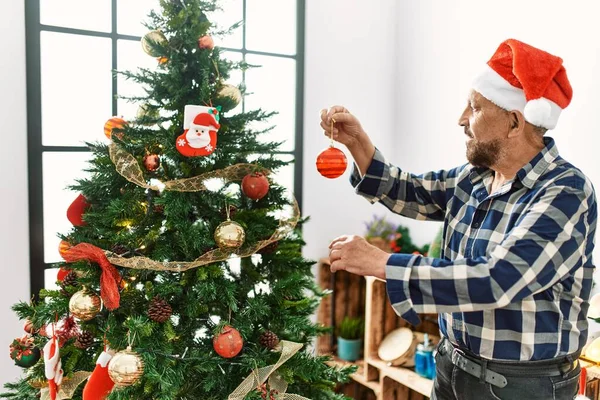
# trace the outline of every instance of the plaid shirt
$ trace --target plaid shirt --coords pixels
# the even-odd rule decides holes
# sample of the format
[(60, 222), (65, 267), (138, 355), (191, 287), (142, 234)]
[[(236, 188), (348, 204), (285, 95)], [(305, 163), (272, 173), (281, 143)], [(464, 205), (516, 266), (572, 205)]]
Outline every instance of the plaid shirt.
[(488, 192), (494, 175), (492, 170), (465, 165), (448, 171), (432, 172), (417, 176), (403, 171), (387, 163), (378, 149), (363, 178), (355, 166), (351, 181), (357, 192), (373, 203), (379, 201), (395, 213), (419, 220), (444, 221), (444, 228), (441, 259), (409, 254), (394, 254), (390, 256), (386, 270), (388, 296), (397, 314), (416, 326), (420, 322), (417, 313), (439, 313), (440, 332), (453, 343), (487, 359), (496, 360), (541, 360), (574, 353), (582, 348), (586, 342), (588, 325), (586, 318), (594, 268), (592, 257), (597, 216), (596, 198), (591, 183), (580, 171), (560, 157), (553, 140), (546, 137), (544, 149), (493, 195)]

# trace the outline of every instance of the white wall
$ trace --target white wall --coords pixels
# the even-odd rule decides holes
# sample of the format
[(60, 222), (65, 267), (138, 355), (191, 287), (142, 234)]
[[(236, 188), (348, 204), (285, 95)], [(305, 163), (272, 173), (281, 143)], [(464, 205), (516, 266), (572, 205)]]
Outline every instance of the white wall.
[(21, 372), (8, 356), (8, 347), (14, 338), (23, 335), (22, 325), (10, 309), (11, 305), (19, 300), (27, 300), (29, 296), (29, 242), (27, 180), (27, 148), (25, 62), (25, 39), (24, 2), (20, 1), (3, 2), (2, 8), (3, 22), (0, 26), (0, 37), (5, 38), (2, 42), (1, 48), (3, 56), (0, 63), (0, 119), (4, 124), (2, 135), (3, 144), (0, 148), (0, 158), (3, 170), (2, 174), (3, 180), (2, 196), (0, 196), (0, 209), (2, 213), (0, 236), (0, 249), (3, 277), (0, 281), (0, 349), (5, 349), (0, 358), (0, 386), (9, 381), (13, 381)]
[[(367, 4), (360, 0), (308, 0), (306, 6), (305, 102), (304, 133), (304, 167), (303, 215), (308, 215), (311, 219), (305, 226), (304, 235), (307, 245), (304, 250), (304, 256), (314, 260), (328, 255), (327, 246), (332, 239), (343, 234), (363, 234), (364, 222), (370, 219), (373, 213), (384, 211), (380, 205), (372, 206), (365, 200), (355, 195), (348, 181), (351, 168), (340, 178), (331, 180), (323, 177), (317, 172), (315, 164), (317, 155), (330, 144), (319, 126), (319, 111), (333, 105), (343, 105), (361, 117), (362, 123), (380, 147), (389, 148), (392, 142), (390, 133), (393, 129), (391, 116), (395, 111), (395, 50), (396, 0), (381, 0)], [(345, 153), (350, 157), (349, 152), (342, 146)]]

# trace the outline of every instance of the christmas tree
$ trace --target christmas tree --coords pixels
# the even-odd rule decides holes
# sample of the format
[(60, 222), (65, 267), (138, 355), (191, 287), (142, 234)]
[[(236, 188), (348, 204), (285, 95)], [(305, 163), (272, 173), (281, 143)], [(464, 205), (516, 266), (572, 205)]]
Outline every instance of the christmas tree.
[(8, 384), (2, 397), (13, 399), (187, 399), (343, 399), (332, 391), (337, 382), (346, 381), (351, 370), (328, 367), (326, 357), (315, 356), (310, 346), (315, 337), (327, 329), (310, 321), (323, 294), (313, 282), (311, 262), (302, 258), (301, 220), (294, 198), (272, 180), (271, 173), (287, 163), (276, 157), (279, 143), (260, 141), (262, 131), (250, 128), (250, 123), (268, 121), (270, 112), (256, 110), (233, 113), (245, 90), (226, 83), (231, 71), (249, 68), (244, 62), (226, 61), (211, 36), (222, 33), (206, 18), (217, 6), (215, 1), (190, 0), (162, 1), (160, 12), (151, 12), (147, 26), (150, 32), (142, 38), (142, 49), (157, 60), (157, 68), (119, 73), (145, 86), (147, 96), (128, 99), (141, 106), (136, 119), (111, 118), (103, 128), (111, 144), (91, 143), (90, 178), (79, 180), (72, 188), (80, 193), (67, 212), (74, 229), (63, 234), (60, 251), (65, 260), (57, 276), (61, 290), (42, 290), (31, 303), (18, 303), (12, 308), (24, 322), (26, 334), (11, 344), (11, 357), (26, 371), (21, 381)]

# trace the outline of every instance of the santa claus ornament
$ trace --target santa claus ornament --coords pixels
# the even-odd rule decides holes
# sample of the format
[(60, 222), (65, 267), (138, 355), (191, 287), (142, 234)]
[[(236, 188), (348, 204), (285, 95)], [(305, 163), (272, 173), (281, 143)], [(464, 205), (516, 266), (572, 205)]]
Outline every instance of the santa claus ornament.
[(187, 157), (207, 156), (213, 153), (216, 147), (217, 141), (217, 133), (220, 126), (218, 122), (218, 110), (213, 107), (209, 107), (193, 105), (186, 105), (184, 112), (184, 132), (176, 139), (176, 149), (183, 155)]

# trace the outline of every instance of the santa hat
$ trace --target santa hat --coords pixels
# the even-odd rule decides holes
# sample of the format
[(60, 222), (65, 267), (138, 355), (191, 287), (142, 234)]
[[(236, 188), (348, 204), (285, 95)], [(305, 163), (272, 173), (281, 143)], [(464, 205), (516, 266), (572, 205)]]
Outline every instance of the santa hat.
[(525, 120), (536, 126), (552, 130), (556, 125), (561, 111), (569, 105), (572, 97), (572, 91), (562, 59), (558, 57), (514, 39), (508, 39), (500, 45), (482, 73), (473, 81), (473, 89), (498, 106), (509, 111), (517, 110), (523, 113)]
[(203, 126), (211, 128), (213, 128), (209, 130), (218, 130), (220, 127), (219, 123), (218, 123), (213, 115), (206, 113), (199, 113), (193, 120), (193, 124), (199, 126)]

